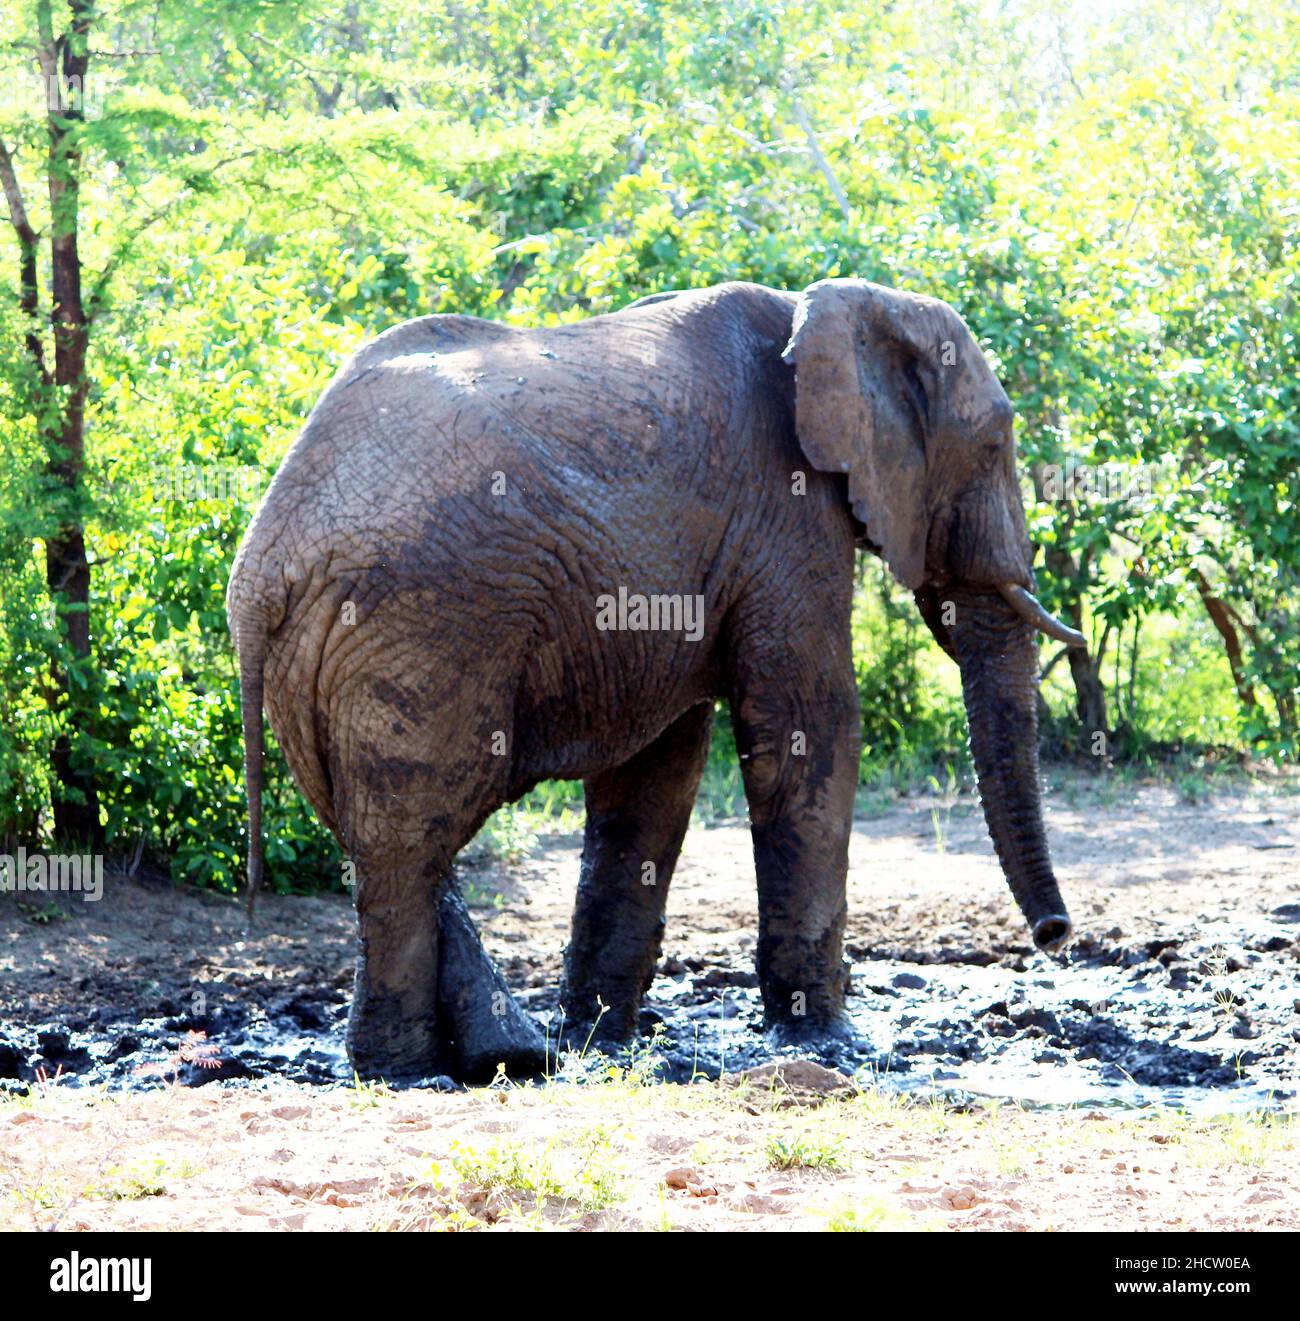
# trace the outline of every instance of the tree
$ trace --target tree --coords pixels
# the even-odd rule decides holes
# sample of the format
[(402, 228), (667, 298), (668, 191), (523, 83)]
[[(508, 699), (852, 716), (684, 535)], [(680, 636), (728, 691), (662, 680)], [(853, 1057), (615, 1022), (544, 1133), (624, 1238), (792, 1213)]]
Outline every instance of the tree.
[(38, 237), (32, 226), (10, 149), (0, 142), (0, 174), (19, 249), (21, 304), (26, 323), (24, 342), (35, 381), (36, 410), (47, 455), (46, 582), (60, 622), (64, 652), (54, 659), (50, 699), (61, 724), (53, 745), (54, 823), (56, 834), (72, 841), (97, 841), (101, 834), (92, 753), (96, 688), (91, 657), (90, 574), (84, 525), (85, 419), (90, 324), (83, 298), (79, 240), (84, 93), (89, 69), (93, 0), (69, 0), (66, 28), (56, 33), (51, 0), (37, 0), (34, 17), (35, 53), (45, 97), (48, 144), (44, 167), (49, 203), (50, 300), (49, 317), (53, 343), (53, 367), (48, 366), (39, 322)]

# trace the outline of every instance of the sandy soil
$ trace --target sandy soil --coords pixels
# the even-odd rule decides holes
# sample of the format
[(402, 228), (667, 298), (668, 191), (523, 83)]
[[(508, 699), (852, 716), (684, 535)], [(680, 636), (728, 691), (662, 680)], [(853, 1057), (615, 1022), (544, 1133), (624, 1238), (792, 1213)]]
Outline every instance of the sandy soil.
[(1289, 1230), (1300, 1228), (1300, 1144), (1294, 1124), (1194, 1123), (1160, 1111), (1135, 1120), (1099, 1112), (1032, 1114), (1007, 1109), (961, 1113), (930, 1106), (901, 1106), (876, 1092), (822, 1099), (815, 1089), (846, 1080), (816, 1069), (813, 1089), (774, 1087), (762, 1078), (747, 1087), (603, 1084), (460, 1093), (357, 1093), (278, 1087), (266, 1092), (179, 1088), (108, 1101), (64, 1090), (0, 1108), (0, 1228), (262, 1230), (553, 1228), (587, 1229), (1108, 1230), (1216, 1229)]
[[(1213, 1101), (1288, 1094), (1300, 1030), (1300, 795), (1261, 783), (1190, 803), (1167, 785), (1067, 780), (1046, 804), (1057, 869), (1080, 935), (1069, 961), (1058, 965), (1034, 953), (1002, 881), (976, 805), (932, 796), (904, 799), (856, 823), (851, 859), (849, 936), (858, 1020), (887, 1037), (897, 1076), (827, 1074), (818, 1085), (845, 1088), (829, 1100), (800, 1091), (793, 1106), (774, 1106), (763, 1081), (746, 1088), (613, 1082), (446, 1094), (340, 1088), (339, 1030), (350, 990), (352, 920), (347, 896), (267, 900), (251, 935), (235, 902), (158, 883), (112, 878), (101, 904), (67, 903), (69, 918), (41, 925), (28, 896), (0, 895), (0, 1075), (19, 1096), (0, 1104), (0, 1225), (233, 1227), (604, 1227), (1295, 1228), (1300, 1216), (1297, 1128), (1277, 1115), (1195, 1119), (1160, 1106), (1122, 1113), (1021, 1109), (981, 1099), (956, 1107), (900, 1098), (895, 1082), (927, 1071), (965, 1083), (964, 1068), (1053, 1076), (1086, 1067), (1103, 1087), (1148, 1082), (1142, 1100), (1184, 1080)], [(748, 834), (737, 821), (691, 832), (673, 885), (663, 968), (646, 1016), (680, 1038), (693, 1022), (734, 1028), (723, 1064), (731, 1073), (763, 1058), (751, 972), (756, 912)], [(578, 839), (551, 836), (523, 864), (467, 866), (461, 875), (491, 950), (532, 1009), (552, 1009), (577, 869)], [(180, 1086), (140, 1092), (140, 1065), (167, 1061), (187, 1030), (206, 1031), (222, 1063), (214, 1071), (179, 1065)], [(65, 1076), (56, 1086), (31, 1085), (36, 1068)], [(108, 1100), (79, 1084), (109, 1082)]]

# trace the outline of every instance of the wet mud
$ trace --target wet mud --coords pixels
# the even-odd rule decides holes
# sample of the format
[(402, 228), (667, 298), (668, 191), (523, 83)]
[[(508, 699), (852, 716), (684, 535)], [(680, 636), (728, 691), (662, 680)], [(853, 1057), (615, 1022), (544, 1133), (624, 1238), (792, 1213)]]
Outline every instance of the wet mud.
[[(858, 1042), (797, 1052), (904, 1091), (998, 1098), (1029, 1105), (1170, 1105), (1201, 1112), (1296, 1107), (1300, 1042), (1300, 798), (1242, 794), (1212, 803), (1188, 804), (1154, 787), (1120, 803), (1048, 798), (1063, 882), (1080, 935), (1062, 957), (1038, 954), (1003, 887), (973, 804), (907, 800), (857, 823), (850, 881), (851, 1014)], [(353, 1084), (342, 1042), (351, 988), (352, 915), (347, 897), (269, 898), (251, 933), (236, 902), (151, 880), (110, 875), (98, 906), (65, 899), (62, 918), (11, 893), (0, 897), (0, 1087), (20, 1091), (43, 1086), (255, 1086), (268, 1079), (331, 1087)], [(659, 1077), (677, 1082), (752, 1067), (775, 1056), (763, 1033), (753, 960), (756, 917), (747, 831), (733, 822), (692, 832), (672, 890), (664, 958), (642, 1014), (642, 1036), (622, 1062), (655, 1060)], [(507, 980), (555, 1044), (566, 1036), (558, 994), (560, 960), (576, 878), (579, 841), (551, 836), (522, 864), (466, 863), (457, 879)], [(556, 1052), (560, 1074), (583, 1067)]]

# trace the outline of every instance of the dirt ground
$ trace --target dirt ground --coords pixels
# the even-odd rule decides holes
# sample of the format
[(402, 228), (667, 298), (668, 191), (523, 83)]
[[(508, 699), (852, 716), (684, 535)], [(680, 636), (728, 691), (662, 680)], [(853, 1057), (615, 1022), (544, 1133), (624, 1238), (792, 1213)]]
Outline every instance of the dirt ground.
[(276, 1085), (267, 1091), (176, 1088), (107, 1100), (67, 1090), (0, 1107), (0, 1228), (241, 1230), (292, 1229), (1056, 1230), (1293, 1229), (1300, 1227), (1296, 1190), (1300, 1161), (1294, 1126), (1258, 1122), (1200, 1123), (1158, 1110), (1134, 1120), (1103, 1111), (1030, 1113), (1005, 1108), (960, 1112), (938, 1106), (904, 1105), (877, 1091), (818, 1100), (826, 1071), (815, 1070), (813, 1088), (775, 1086), (763, 1078), (746, 1086), (607, 1083), (451, 1094), (326, 1091)]
[[(1191, 802), (1166, 784), (1066, 778), (1047, 798), (1048, 834), (1078, 938), (1064, 960), (1036, 954), (1005, 888), (975, 803), (932, 796), (905, 798), (857, 821), (851, 851), (849, 940), (858, 1050), (804, 1067), (793, 1091), (768, 1079), (752, 965), (756, 912), (748, 834), (740, 821), (692, 829), (672, 888), (664, 960), (642, 1024), (660, 1034), (615, 1068), (567, 1058), (549, 1085), (470, 1091), (355, 1089), (340, 1048), (351, 978), (352, 917), (347, 896), (266, 900), (251, 934), (234, 901), (110, 875), (102, 902), (63, 901), (69, 917), (45, 923), (33, 896), (0, 895), (0, 1075), (12, 1098), (0, 1101), (0, 1224), (17, 1227), (411, 1228), (1297, 1228), (1300, 1146), (1294, 1121), (1300, 1006), (1300, 797), (1291, 785), (1246, 784)], [(524, 863), (467, 866), (459, 878), (494, 954), (530, 1010), (555, 1021), (559, 966), (576, 879), (579, 839), (548, 836)], [(185, 1032), (204, 1031), (216, 1068), (184, 1059)], [(702, 1079), (748, 1071), (755, 1080), (739, 1088)]]

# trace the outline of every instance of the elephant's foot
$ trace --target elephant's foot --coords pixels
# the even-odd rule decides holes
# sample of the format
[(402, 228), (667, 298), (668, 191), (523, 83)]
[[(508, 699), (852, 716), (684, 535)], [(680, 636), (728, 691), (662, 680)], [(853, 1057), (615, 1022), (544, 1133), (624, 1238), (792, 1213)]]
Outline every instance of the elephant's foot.
[(766, 1029), (767, 1042), (775, 1050), (793, 1050), (817, 1053), (839, 1054), (847, 1049), (854, 1050), (864, 1045), (864, 1039), (846, 1015), (838, 1014), (828, 1018), (793, 1017), (769, 1023)]
[(637, 1038), (640, 1004), (592, 1005), (581, 999), (582, 1012), (574, 1015), (569, 1007), (570, 999), (562, 997), (565, 1013), (560, 1035), (560, 1045), (565, 1050), (583, 1053), (594, 1050), (610, 1052), (629, 1045)]
[(353, 1068), (361, 1079), (395, 1082), (445, 1073), (445, 1053), (441, 1047), (431, 1017), (413, 1017), (396, 994), (386, 994), (365, 986), (363, 973), (358, 970), (346, 1036), (347, 1052)]
[(560, 1001), (564, 1012), (561, 1034), (564, 1049), (582, 1052), (585, 1048), (614, 1049), (630, 1044), (638, 1034), (641, 1001), (649, 976), (604, 973), (596, 960), (577, 960), (572, 944), (566, 952), (566, 973), (562, 984)]
[(444, 1042), (448, 1073), (464, 1082), (490, 1082), (501, 1067), (513, 1079), (544, 1075), (548, 1065), (546, 1041), (535, 1023), (518, 1005), (495, 966), (485, 952), (472, 921), (452, 883), (445, 887), (440, 910), (440, 966), (438, 990), (438, 1034)]
[(392, 986), (381, 982), (359, 963), (347, 1033), (347, 1049), (354, 1069), (362, 1077), (398, 1082), (444, 1075), (469, 1083), (492, 1081), (501, 1067), (513, 1079), (544, 1074), (547, 1064), (547, 1044), (535, 1023), (518, 1005), (481, 944), (473, 923), (452, 883), (445, 884), (439, 905), (436, 936), (432, 920), (421, 925), (412, 914), (396, 957), (384, 966), (399, 979)]

